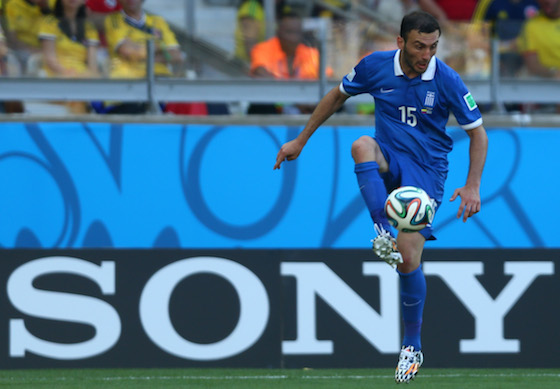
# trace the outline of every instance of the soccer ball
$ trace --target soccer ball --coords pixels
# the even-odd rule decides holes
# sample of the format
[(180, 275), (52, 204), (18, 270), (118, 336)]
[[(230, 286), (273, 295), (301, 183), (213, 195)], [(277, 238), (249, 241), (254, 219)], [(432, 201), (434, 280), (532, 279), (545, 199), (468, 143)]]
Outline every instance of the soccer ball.
[(435, 204), (424, 190), (420, 188), (412, 186), (403, 186), (392, 191), (386, 200), (384, 209), (389, 222), (398, 230), (404, 232), (413, 232), (420, 231), (428, 225), (432, 223), (435, 212)]

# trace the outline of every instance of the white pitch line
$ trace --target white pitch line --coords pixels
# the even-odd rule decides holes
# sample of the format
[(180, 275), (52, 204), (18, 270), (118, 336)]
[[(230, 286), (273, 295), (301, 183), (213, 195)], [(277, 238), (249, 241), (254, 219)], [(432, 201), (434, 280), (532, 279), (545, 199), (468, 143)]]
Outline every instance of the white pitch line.
[[(286, 375), (253, 375), (234, 376), (230, 375), (226, 376), (194, 376), (184, 375), (182, 376), (137, 376), (93, 377), (81, 377), (77, 378), (63, 377), (38, 377), (34, 378), (24, 377), (20, 379), (13, 377), (0, 377), (0, 383), (4, 382), (31, 381), (102, 381), (131, 381), (186, 380), (194, 381), (197, 380), (229, 380), (233, 381), (238, 380), (284, 380), (288, 379), (317, 380), (345, 380), (343, 379), (357, 380), (393, 379), (394, 375), (306, 375), (301, 377)], [(524, 377), (528, 378), (543, 377), (551, 377), (560, 378), (560, 373), (522, 373), (518, 374), (512, 373), (481, 374), (475, 373), (467, 373), (463, 374), (458, 373), (454, 374), (419, 374), (417, 379), (428, 378), (481, 378)]]
[(267, 376), (261, 375), (263, 376), (140, 376), (136, 377), (132, 376), (124, 377), (112, 377), (90, 378), (93, 380), (102, 380), (106, 381), (117, 380), (171, 380), (175, 379), (188, 380), (264, 380), (285, 379), (290, 377), (286, 375), (275, 375)]

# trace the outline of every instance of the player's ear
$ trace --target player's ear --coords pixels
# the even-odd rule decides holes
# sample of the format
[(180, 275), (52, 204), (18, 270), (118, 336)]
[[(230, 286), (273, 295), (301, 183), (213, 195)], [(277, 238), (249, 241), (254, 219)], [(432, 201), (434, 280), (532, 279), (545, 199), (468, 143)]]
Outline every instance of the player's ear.
[(397, 39), (397, 44), (398, 48), (402, 50), (404, 48), (405, 42), (404, 38), (403, 38), (400, 36), (398, 36)]

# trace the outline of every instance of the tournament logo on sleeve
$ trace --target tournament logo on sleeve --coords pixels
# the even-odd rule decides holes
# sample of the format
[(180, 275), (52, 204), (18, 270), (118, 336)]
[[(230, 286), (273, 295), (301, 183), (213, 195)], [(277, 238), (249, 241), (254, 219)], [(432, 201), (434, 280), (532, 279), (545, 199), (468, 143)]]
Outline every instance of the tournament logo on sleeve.
[(463, 96), (464, 101), (465, 99), (466, 104), (470, 111), (473, 111), (476, 107), (477, 109), (477, 105), (475, 101), (470, 92), (469, 92)]

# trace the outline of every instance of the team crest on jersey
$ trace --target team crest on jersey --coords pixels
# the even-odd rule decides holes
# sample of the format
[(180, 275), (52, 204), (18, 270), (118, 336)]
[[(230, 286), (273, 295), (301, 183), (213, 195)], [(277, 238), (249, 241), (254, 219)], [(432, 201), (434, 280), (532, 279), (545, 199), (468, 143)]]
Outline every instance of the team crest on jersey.
[(424, 107), (421, 111), (422, 113), (427, 114), (431, 114), (435, 103), (435, 92), (431, 91), (427, 91), (424, 102)]
[(433, 108), (435, 100), (435, 92), (431, 91), (427, 91), (424, 103), (424, 106)]

